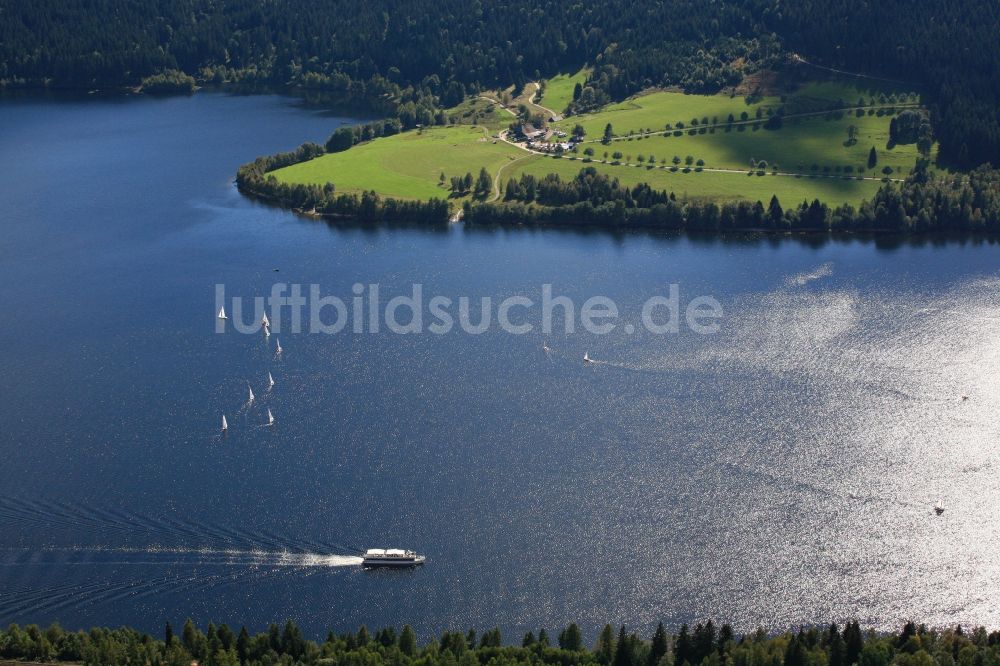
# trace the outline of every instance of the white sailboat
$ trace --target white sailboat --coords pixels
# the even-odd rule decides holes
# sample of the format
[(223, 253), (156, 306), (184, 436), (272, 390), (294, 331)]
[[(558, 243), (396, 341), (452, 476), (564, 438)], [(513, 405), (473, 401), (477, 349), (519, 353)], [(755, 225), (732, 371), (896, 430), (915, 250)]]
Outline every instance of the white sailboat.
[(218, 319), (224, 320), (228, 319), (228, 318), (225, 311), (224, 306), (220, 308), (218, 315)]
[(594, 361), (589, 357), (589, 353), (585, 352), (583, 359), (584, 363), (591, 363)]
[(266, 328), (265, 329), (269, 327), (270, 323), (268, 318), (266, 312), (265, 312), (262, 318), (262, 326)]
[(225, 415), (222, 415), (222, 425), (221, 430), (225, 433), (228, 429), (228, 425), (227, 420)]
[(277, 344), (276, 348), (276, 352), (277, 354), (281, 354), (283, 350), (280, 344), (280, 340), (276, 340), (276, 344)]
[(273, 425), (275, 420), (272, 413), (270, 409), (268, 408), (267, 412), (268, 416), (268, 424), (269, 426)]
[(269, 388), (273, 388), (275, 384), (273, 377), (270, 372), (268, 372), (268, 376)]
[(248, 384), (249, 397), (248, 402), (252, 403), (255, 399), (254, 392), (253, 394), (252, 387)]

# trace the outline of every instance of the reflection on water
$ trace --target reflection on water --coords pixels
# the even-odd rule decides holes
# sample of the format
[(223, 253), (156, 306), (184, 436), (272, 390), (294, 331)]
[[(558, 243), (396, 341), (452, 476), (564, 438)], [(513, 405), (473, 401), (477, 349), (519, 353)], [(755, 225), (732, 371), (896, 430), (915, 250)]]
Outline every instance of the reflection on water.
[[(151, 631), (186, 617), (259, 627), (294, 616), (313, 635), (347, 627), (411, 623), (422, 633), (499, 625), (508, 636), (578, 620), (591, 631), (609, 621), (642, 628), (714, 617), (746, 630), (852, 618), (883, 628), (904, 620), (1000, 624), (992, 592), (1000, 587), (998, 454), (1000, 283), (995, 242), (733, 235), (717, 237), (555, 230), (377, 227), (313, 222), (239, 197), (230, 183), (235, 164), (309, 140), (321, 141), (340, 120), (307, 111), (282, 98), (201, 95), (180, 99), (54, 103), (20, 99), (1, 103), (0, 179), (7, 185), (0, 293), (0, 364), (8, 378), (0, 412), (0, 622), (61, 622), (69, 627), (130, 623)], [(386, 299), (420, 281), (428, 294), (537, 298), (542, 283), (579, 302), (603, 294), (618, 302), (624, 323), (637, 324), (642, 302), (677, 282), (684, 300), (703, 293), (719, 299), (725, 314), (716, 336), (631, 334), (513, 335), (285, 335), (281, 358), (262, 336), (214, 335), (214, 284), (234, 295), (265, 296), (278, 278), (348, 295), (354, 282), (381, 284)], [(367, 547), (404, 547), (428, 554), (428, 565), (410, 572), (364, 572), (352, 558)], [(217, 437), (221, 413), (230, 416), (230, 433)], [(244, 408), (250, 381), (258, 398)], [(278, 383), (264, 392), (268, 371)]]

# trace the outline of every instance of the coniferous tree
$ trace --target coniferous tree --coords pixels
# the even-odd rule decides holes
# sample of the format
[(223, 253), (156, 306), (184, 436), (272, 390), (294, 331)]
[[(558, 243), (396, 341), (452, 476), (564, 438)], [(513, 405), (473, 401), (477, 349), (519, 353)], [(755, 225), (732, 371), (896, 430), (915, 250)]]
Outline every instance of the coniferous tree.
[(717, 641), (717, 649), (720, 655), (722, 655), (728, 643), (734, 639), (734, 635), (732, 627), (728, 623), (724, 623), (720, 628)]
[(806, 666), (806, 659), (805, 650), (799, 637), (793, 635), (785, 651), (784, 658), (784, 666)]
[(400, 651), (405, 655), (411, 657), (415, 655), (417, 650), (416, 637), (415, 633), (411, 626), (408, 624), (404, 626), (400, 635), (399, 644)]
[(613, 629), (610, 624), (606, 624), (603, 629), (599, 637), (595, 650), (598, 657), (598, 661), (605, 666), (610, 666), (615, 652), (615, 641)]
[(693, 646), (690, 638), (687, 624), (682, 624), (674, 646), (674, 660), (675, 666), (682, 666), (686, 663), (690, 664), (694, 656)]
[(768, 217), (773, 227), (782, 225), (783, 215), (783, 211), (779, 201), (777, 195), (773, 195), (770, 201), (768, 209)]
[(828, 633), (829, 666), (850, 666), (846, 661), (846, 646), (837, 628), (836, 624), (832, 624)]
[(848, 666), (858, 663), (859, 658), (864, 646), (864, 641), (861, 632), (860, 627), (856, 621), (848, 623), (844, 632), (844, 640), (846, 644), (845, 661)]
[(662, 622), (659, 622), (652, 639), (649, 655), (647, 662), (648, 666), (658, 666), (660, 659), (667, 653), (668, 647), (668, 638)]
[(614, 657), (612, 662), (612, 666), (632, 666), (632, 662), (631, 647), (626, 634), (624, 625), (621, 625), (618, 636)]
[(245, 626), (241, 626), (240, 632), (236, 642), (236, 650), (240, 663), (248, 661), (250, 644), (251, 643), (250, 638)]
[(484, 167), (482, 167), (477, 178), (475, 186), (475, 195), (480, 198), (484, 198), (489, 195), (492, 190), (493, 182), (489, 174)]
[(185, 622), (182, 631), (182, 638), (183, 646), (194, 655), (197, 645), (197, 637), (200, 632), (196, 629), (192, 620), (189, 617)]
[(576, 623), (571, 623), (567, 628), (560, 633), (559, 638), (559, 647), (566, 650), (577, 651), (582, 648), (582, 637), (580, 629)]
[(222, 646), (223, 650), (227, 651), (234, 647), (235, 643), (235, 635), (227, 624), (223, 623), (218, 629), (218, 637)]

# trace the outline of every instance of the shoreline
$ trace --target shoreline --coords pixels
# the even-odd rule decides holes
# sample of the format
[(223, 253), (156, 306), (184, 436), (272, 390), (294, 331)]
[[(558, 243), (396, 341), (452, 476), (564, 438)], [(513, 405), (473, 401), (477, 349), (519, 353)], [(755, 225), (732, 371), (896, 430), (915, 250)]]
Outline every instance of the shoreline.
[(778, 229), (766, 227), (734, 227), (723, 229), (676, 227), (620, 222), (604, 222), (581, 220), (576, 222), (528, 221), (471, 222), (465, 219), (461, 206), (445, 221), (438, 223), (401, 220), (367, 220), (360, 216), (337, 213), (324, 213), (287, 205), (282, 198), (240, 186), (232, 181), (240, 194), (252, 200), (293, 214), (308, 221), (323, 222), (336, 226), (345, 225), (420, 228), (437, 231), (458, 225), (469, 231), (484, 231), (492, 229), (511, 229), (587, 233), (600, 232), (621, 235), (633, 233), (680, 236), (698, 240), (731, 240), (737, 237), (765, 240), (790, 240), (823, 244), (830, 242), (876, 242), (890, 241), (895, 246), (906, 244), (921, 245), (931, 242), (960, 243), (972, 242), (1000, 244), (1000, 231), (982, 230), (940, 230), (904, 231), (874, 228), (840, 229)]

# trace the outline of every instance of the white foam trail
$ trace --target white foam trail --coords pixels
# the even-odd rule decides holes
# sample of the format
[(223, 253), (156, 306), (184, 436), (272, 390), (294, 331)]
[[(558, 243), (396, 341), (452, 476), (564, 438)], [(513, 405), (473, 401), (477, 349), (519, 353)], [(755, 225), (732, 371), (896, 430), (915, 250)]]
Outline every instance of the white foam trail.
[(287, 553), (283, 553), (281, 559), (278, 563), (279, 566), (306, 567), (332, 567), (353, 566), (362, 564), (364, 558), (357, 556), (335, 555), (331, 554), (327, 555), (308, 553), (299, 554)]
[[(181, 558), (177, 563), (217, 564), (236, 566), (262, 566), (295, 568), (356, 566), (362, 564), (363, 558), (356, 556), (337, 554), (306, 553), (257, 549), (185, 548), (152, 546), (147, 548), (109, 547), (48, 547), (37, 549), (42, 552), (99, 553), (107, 554), (159, 556), (161, 555), (175, 555)], [(107, 563), (100, 560), (88, 560), (87, 563), (98, 564)], [(121, 564), (132, 563), (128, 558), (122, 558)], [(6, 549), (10, 551), (23, 549)], [(141, 563), (138, 559), (134, 563)]]
[(833, 274), (833, 262), (826, 262), (812, 271), (789, 276), (785, 281), (785, 287), (803, 286), (811, 282)]

